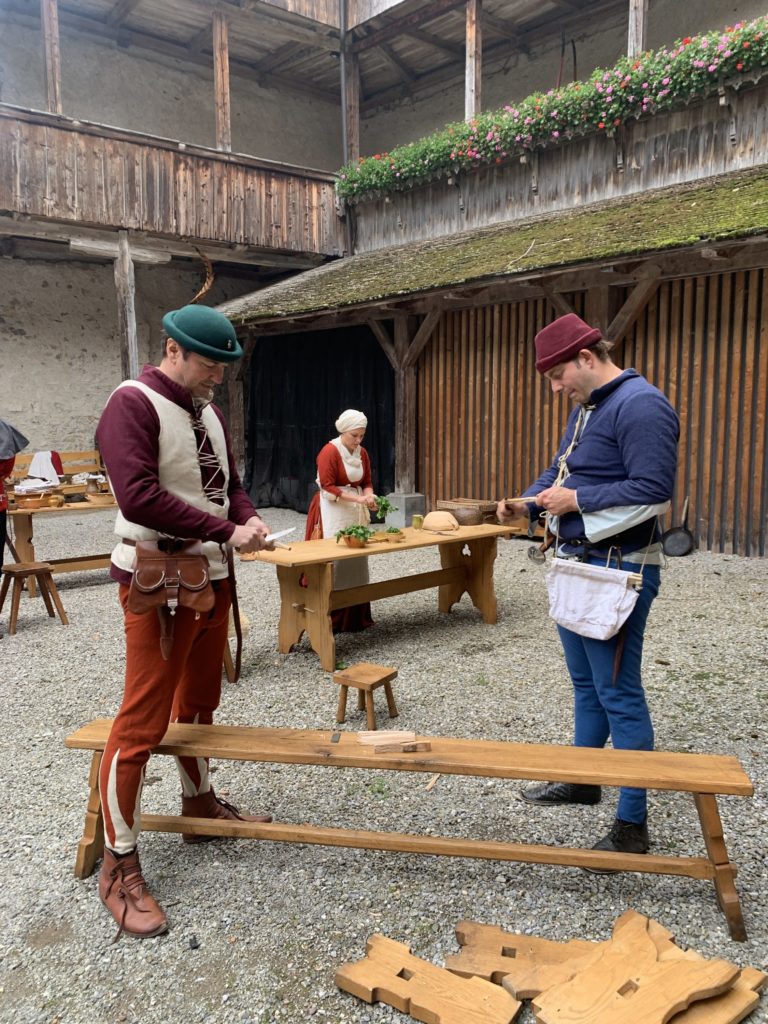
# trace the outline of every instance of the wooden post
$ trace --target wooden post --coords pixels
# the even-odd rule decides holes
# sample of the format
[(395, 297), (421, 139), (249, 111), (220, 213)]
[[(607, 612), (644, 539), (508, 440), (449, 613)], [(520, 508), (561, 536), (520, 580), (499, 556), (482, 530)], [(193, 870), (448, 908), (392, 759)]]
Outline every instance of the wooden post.
[(344, 156), (344, 164), (356, 161), (360, 154), (360, 76), (358, 55), (349, 49), (345, 56), (343, 64), (343, 81), (342, 85), (343, 97)]
[(234, 366), (228, 370), (227, 377), (228, 407), (228, 423), (233, 455), (238, 472), (243, 478), (245, 467), (245, 421), (244, 398), (244, 383)]
[(225, 13), (216, 9), (213, 13), (212, 31), (214, 67), (216, 121), (216, 149), (226, 152), (231, 152), (231, 126), (228, 35), (228, 21)]
[(138, 348), (135, 309), (135, 288), (134, 267), (131, 255), (127, 231), (119, 231), (118, 236), (118, 255), (115, 261), (114, 270), (117, 299), (120, 342), (122, 376), (124, 380), (138, 377), (139, 372), (138, 359)]
[(465, 65), (465, 120), (469, 120), (480, 113), (482, 105), (481, 95), (482, 85), (482, 0), (467, 0), (466, 9), (466, 42)]
[(395, 493), (414, 493), (416, 486), (416, 365), (407, 365), (406, 358), (413, 332), (412, 318), (401, 315), (395, 317), (394, 344), (398, 367), (395, 371)]
[(48, 111), (58, 114), (62, 114), (61, 89), (61, 70), (58, 13), (58, 0), (41, 0), (41, 19), (43, 35), (45, 59), (47, 102)]
[(629, 0), (628, 51), (628, 57), (636, 57), (646, 49), (646, 30), (648, 7), (648, 0)]

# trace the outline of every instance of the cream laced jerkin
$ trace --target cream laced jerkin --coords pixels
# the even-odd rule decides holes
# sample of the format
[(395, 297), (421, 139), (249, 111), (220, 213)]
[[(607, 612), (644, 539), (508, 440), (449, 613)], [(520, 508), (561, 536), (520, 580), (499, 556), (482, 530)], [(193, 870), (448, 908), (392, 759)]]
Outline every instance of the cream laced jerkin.
[(197, 458), (200, 466), (212, 471), (208, 480), (203, 475), (203, 490), (206, 497), (212, 502), (219, 505), (224, 505), (227, 495), (226, 479), (218, 458), (213, 450), (212, 445), (210, 451), (203, 450), (208, 438), (208, 431), (202, 419), (202, 412), (209, 403), (195, 399), (194, 404), (194, 413), (192, 417), (193, 426), (197, 442)]

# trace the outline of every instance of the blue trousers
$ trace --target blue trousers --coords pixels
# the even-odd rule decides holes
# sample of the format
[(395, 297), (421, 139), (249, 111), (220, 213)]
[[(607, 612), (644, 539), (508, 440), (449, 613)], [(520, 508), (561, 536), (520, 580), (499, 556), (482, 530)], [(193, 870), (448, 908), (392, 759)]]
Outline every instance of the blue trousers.
[[(641, 663), (645, 627), (650, 608), (660, 586), (660, 567), (652, 564), (643, 568), (643, 585), (636, 604), (624, 627), (624, 644), (619, 671), (614, 682), (614, 660), (618, 639), (603, 641), (583, 637), (558, 625), (567, 666), (574, 688), (575, 714), (574, 746), (602, 748), (610, 736), (614, 749), (653, 750), (654, 733), (641, 678)], [(646, 790), (626, 787), (620, 789), (617, 817), (624, 821), (640, 823), (646, 818)], [(589, 559), (596, 564), (605, 564), (604, 560)]]

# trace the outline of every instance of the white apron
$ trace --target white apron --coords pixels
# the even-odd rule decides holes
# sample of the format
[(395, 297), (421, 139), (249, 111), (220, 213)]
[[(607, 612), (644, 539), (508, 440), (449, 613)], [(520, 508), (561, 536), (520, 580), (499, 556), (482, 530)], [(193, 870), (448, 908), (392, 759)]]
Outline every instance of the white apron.
[[(368, 525), (371, 517), (366, 506), (343, 500), (336, 500), (335, 495), (320, 490), (320, 509), (323, 537), (332, 540), (338, 530), (351, 525)], [(368, 561), (366, 556), (333, 563), (333, 587), (340, 590), (363, 585), (369, 583)], [(336, 445), (341, 455), (348, 478), (352, 483), (348, 485), (339, 485), (343, 491), (362, 495), (362, 487), (353, 482), (362, 479), (363, 474), (362, 457), (357, 453), (351, 453), (337, 437), (329, 443)]]

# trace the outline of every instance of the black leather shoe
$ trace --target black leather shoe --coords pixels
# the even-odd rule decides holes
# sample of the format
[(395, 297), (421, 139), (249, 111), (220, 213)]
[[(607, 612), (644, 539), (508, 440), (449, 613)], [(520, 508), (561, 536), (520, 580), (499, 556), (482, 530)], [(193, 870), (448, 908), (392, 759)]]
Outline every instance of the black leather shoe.
[(593, 805), (599, 803), (601, 799), (601, 790), (599, 786), (591, 785), (560, 783), (540, 783), (521, 790), (520, 795), (526, 802), (542, 805), (576, 804)]
[[(614, 822), (608, 835), (595, 844), (591, 849), (637, 854), (646, 854), (649, 849), (649, 838), (647, 826), (647, 819), (640, 823), (627, 822), (617, 818)], [(595, 874), (613, 873), (612, 869), (586, 867), (585, 870)]]

